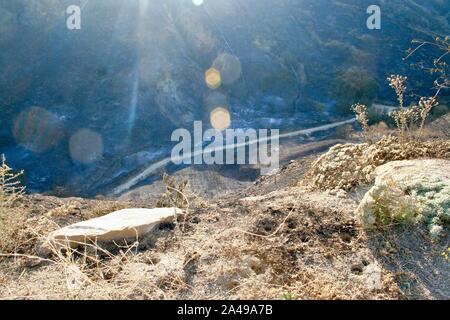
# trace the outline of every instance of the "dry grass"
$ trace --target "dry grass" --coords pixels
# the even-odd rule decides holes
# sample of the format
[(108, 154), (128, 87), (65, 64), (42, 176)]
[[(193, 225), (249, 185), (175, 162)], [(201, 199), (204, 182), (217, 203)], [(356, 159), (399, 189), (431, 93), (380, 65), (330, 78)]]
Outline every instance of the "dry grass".
[[(359, 262), (359, 254), (368, 255), (367, 259), (374, 262), (369, 253), (364, 253), (365, 240), (355, 225), (351, 213), (356, 203), (345, 201), (322, 194), (312, 195), (304, 189), (291, 188), (257, 198), (213, 204), (205, 208), (193, 208), (186, 219), (186, 227), (182, 234), (179, 228), (171, 227), (164, 231), (153, 245), (142, 251), (138, 241), (107, 249), (102, 244), (92, 243), (80, 249), (54, 250), (51, 256), (44, 259), (31, 256), (31, 251), (11, 256), (0, 264), (2, 271), (0, 297), (14, 299), (137, 299), (283, 299), (288, 294), (305, 299), (321, 299), (394, 298), (400, 295), (395, 289), (395, 283), (381, 284), (381, 289), (366, 289), (366, 275), (355, 276), (349, 266)], [(69, 208), (72, 213), (74, 205), (64, 206), (60, 204), (54, 208)], [(59, 213), (53, 219), (65, 219), (64, 215)], [(34, 207), (39, 206), (39, 202), (33, 202)]]
[(21, 230), (25, 221), (25, 217), (19, 203), (24, 193), (25, 188), (20, 185), (19, 179), (24, 172), (14, 173), (13, 171), (6, 163), (5, 157), (2, 154), (0, 168), (0, 252), (11, 251), (15, 249), (21, 240), (20, 230)]
[(368, 134), (369, 130), (369, 126), (367, 114), (367, 108), (365, 105), (361, 104), (356, 104), (351, 107), (351, 108), (354, 112), (356, 114), (357, 120), (361, 125), (363, 129), (363, 133), (366, 139), (367, 139), (366, 135)]
[(119, 203), (111, 201), (94, 201), (79, 199), (59, 199), (51, 197), (34, 196), (23, 198), (23, 222), (20, 226), (18, 234), (15, 238), (15, 245), (1, 251), (0, 267), (2, 274), (0, 281), (5, 284), (0, 291), (0, 297), (11, 299), (112, 299), (125, 299), (129, 286), (122, 288), (119, 284), (115, 288), (110, 282), (124, 267), (137, 259), (138, 252), (137, 248), (138, 242), (115, 244), (107, 246), (95, 243), (84, 245), (80, 249), (62, 248), (52, 248), (51, 254), (41, 252), (40, 246), (48, 234), (61, 226), (109, 213), (116, 210), (132, 206), (128, 203)]
[[(11, 299), (287, 299), (397, 299), (405, 297), (394, 276), (379, 260), (378, 253), (367, 247), (372, 241), (358, 224), (353, 213), (358, 203), (348, 198), (340, 199), (321, 192), (312, 192), (304, 188), (290, 187), (272, 193), (242, 199), (234, 198), (219, 200), (204, 207), (193, 207), (183, 221), (175, 221), (173, 226), (163, 226), (156, 242), (142, 249), (143, 239), (106, 248), (104, 244), (92, 243), (79, 249), (54, 250), (53, 254), (45, 259), (32, 256), (34, 251), (30, 248), (1, 262), (0, 297)], [(112, 202), (82, 200), (32, 196), (24, 199), (29, 219), (27, 223), (36, 227), (39, 220), (44, 225), (63, 225), (83, 219), (98, 207), (118, 206)], [(176, 225), (184, 225), (184, 231)]]
[[(0, 297), (11, 299), (136, 299), (142, 298), (147, 299), (175, 298), (176, 292), (186, 289), (184, 278), (177, 274), (173, 278), (166, 273), (166, 268), (160, 270), (154, 275), (155, 279), (150, 279), (141, 271), (142, 266), (152, 266), (159, 260), (152, 257), (153, 251), (145, 249), (148, 241), (145, 237), (137, 241), (108, 244), (89, 243), (77, 250), (69, 248), (53, 248), (50, 254), (39, 249), (48, 234), (56, 229), (70, 224), (104, 215), (117, 210), (135, 205), (125, 202), (90, 200), (72, 198), (64, 199), (40, 196), (20, 196), (14, 192), (8, 192), (18, 200), (13, 202), (18, 206), (8, 205), (7, 215), (2, 213), (2, 218), (8, 228), (2, 228), (2, 249), (0, 253), (0, 267), (2, 271), (0, 291)], [(167, 199), (174, 200), (185, 200), (185, 206), (203, 204), (197, 197), (185, 197), (186, 190), (175, 183), (173, 190), (168, 184), (168, 190), (173, 191)], [(168, 225), (162, 225), (158, 231), (159, 238), (171, 233), (169, 242), (175, 241), (183, 236), (181, 229)], [(183, 221), (183, 232), (189, 232), (189, 227), (184, 230), (186, 221)], [(8, 204), (14, 203), (8, 200)]]
[[(298, 185), (258, 196), (239, 199), (239, 194), (209, 204), (191, 192), (187, 180), (180, 181), (165, 175), (166, 191), (158, 203), (159, 207), (174, 206), (186, 209), (187, 214), (170, 224), (161, 225), (156, 240), (150, 242), (144, 238), (129, 242), (109, 244), (91, 243), (77, 249), (65, 248), (53, 249), (50, 255), (44, 257), (38, 249), (45, 236), (57, 228), (133, 206), (129, 203), (31, 196), (21, 198), (21, 189), (0, 189), (0, 199), (16, 199), (4, 201), (8, 206), (0, 206), (0, 218), (12, 220), (0, 226), (0, 270), (0, 298), (9, 299), (398, 299), (409, 297), (408, 289), (402, 289), (402, 282), (414, 287), (414, 279), (399, 278), (396, 273), (407, 269), (390, 266), (398, 261), (412, 266), (429, 260), (391, 257), (396, 247), (384, 254), (385, 240), (382, 234), (372, 234), (361, 227), (354, 214), (359, 203), (345, 196), (340, 198), (326, 192), (316, 191)], [(369, 127), (365, 108), (362, 104), (353, 107), (364, 130), (368, 144), (335, 146), (315, 162), (306, 177), (306, 182), (316, 190), (339, 189), (349, 190), (358, 185), (372, 182), (373, 169), (389, 161), (429, 157), (450, 159), (450, 140), (423, 140), (427, 129), (423, 126), (436, 101), (423, 97), (419, 103), (419, 108), (403, 109), (406, 78), (395, 76), (390, 78), (391, 85), (396, 91), (401, 109), (395, 117), (398, 128), (398, 137), (386, 136), (385, 126)], [(429, 280), (433, 283), (443, 282), (439, 273), (419, 271), (418, 276), (424, 288)], [(11, 180), (0, 180), (14, 183), (9, 188), (20, 188), (16, 181), (18, 176), (11, 175)], [(434, 297), (433, 293), (418, 290), (418, 297)], [(3, 161), (3, 172), (11, 173)], [(282, 173), (276, 179), (288, 179)], [(20, 208), (11, 204), (19, 200)], [(424, 239), (419, 245), (428, 244)], [(398, 249), (405, 245), (400, 241)]]

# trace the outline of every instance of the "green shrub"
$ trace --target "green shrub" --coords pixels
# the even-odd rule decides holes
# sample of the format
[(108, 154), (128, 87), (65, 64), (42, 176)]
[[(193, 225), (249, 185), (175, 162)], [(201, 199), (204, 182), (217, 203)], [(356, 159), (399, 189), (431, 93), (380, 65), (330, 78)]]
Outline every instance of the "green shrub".
[(395, 124), (392, 118), (388, 113), (384, 112), (377, 111), (374, 107), (369, 107), (367, 110), (367, 116), (369, 123), (369, 125), (374, 125), (378, 123), (383, 122), (389, 126), (390, 127), (395, 127)]
[(363, 69), (357, 67), (353, 67), (345, 71), (338, 75), (335, 81), (333, 93), (337, 101), (336, 111), (340, 114), (345, 115), (353, 113), (349, 107), (357, 103), (368, 105), (372, 105), (378, 90), (378, 85), (375, 79), (369, 75), (369, 73)]
[(431, 114), (432, 116), (432, 118), (436, 119), (441, 117), (447, 114), (450, 110), (448, 106), (446, 105), (437, 105), (433, 110)]

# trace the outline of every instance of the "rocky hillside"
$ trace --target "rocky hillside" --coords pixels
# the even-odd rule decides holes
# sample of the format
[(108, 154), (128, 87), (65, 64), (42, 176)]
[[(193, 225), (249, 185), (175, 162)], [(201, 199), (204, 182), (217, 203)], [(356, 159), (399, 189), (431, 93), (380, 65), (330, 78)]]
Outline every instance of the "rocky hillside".
[[(170, 221), (163, 223), (137, 242), (88, 245), (86, 249), (65, 253), (44, 254), (40, 248), (46, 236), (58, 228), (104, 215), (117, 209), (145, 205), (135, 202), (118, 202), (72, 198), (67, 199), (39, 196), (27, 196), (21, 203), (25, 218), (24, 228), (15, 236), (17, 241), (13, 254), (0, 256), (0, 298), (20, 299), (258, 299), (449, 299), (450, 289), (447, 247), (450, 239), (447, 230), (438, 241), (432, 240), (425, 224), (393, 224), (368, 230), (356, 213), (366, 187), (338, 194), (298, 185), (299, 179), (290, 180), (293, 176), (304, 177), (304, 159), (291, 163), (275, 176), (258, 181), (245, 191), (236, 193), (208, 202), (192, 201), (185, 213)], [(411, 167), (418, 165), (410, 174), (423, 173), (419, 167), (435, 160), (417, 160), (408, 165), (400, 164), (404, 173)], [(448, 171), (449, 160), (437, 160), (437, 176), (441, 169)], [(393, 161), (389, 167), (398, 166)]]
[[(346, 93), (353, 92), (365, 100), (396, 101), (384, 84), (387, 75), (393, 73), (407, 74), (418, 91), (427, 91), (433, 82), (419, 71), (410, 71), (408, 64), (401, 60), (412, 39), (429, 39), (436, 34), (449, 35), (450, 4), (443, 0), (407, 0), (375, 1), (382, 9), (382, 30), (366, 29), (367, 9), (374, 1), (347, 0), (285, 0), (276, 2), (267, 0), (233, 0), (207, 1), (196, 7), (191, 0), (145, 1), (52, 0), (32, 1), (23, 0), (11, 1), (3, 0), (0, 4), (0, 151), (5, 153), (13, 166), (27, 169), (26, 182), (30, 190), (95, 195), (104, 185), (166, 155), (172, 130), (181, 126), (191, 129), (193, 120), (208, 120), (211, 109), (219, 105), (228, 107), (232, 112), (233, 127), (269, 127), (274, 117), (278, 127), (307, 127), (319, 122), (327, 122), (343, 110), (348, 111), (347, 101), (355, 98)], [(65, 8), (78, 3), (82, 8), (82, 30), (67, 30)], [(222, 86), (214, 91), (204, 81), (205, 71), (212, 66), (222, 72)], [(92, 186), (83, 184), (93, 175), (98, 183)], [(423, 57), (420, 53), (415, 57), (420, 61)]]

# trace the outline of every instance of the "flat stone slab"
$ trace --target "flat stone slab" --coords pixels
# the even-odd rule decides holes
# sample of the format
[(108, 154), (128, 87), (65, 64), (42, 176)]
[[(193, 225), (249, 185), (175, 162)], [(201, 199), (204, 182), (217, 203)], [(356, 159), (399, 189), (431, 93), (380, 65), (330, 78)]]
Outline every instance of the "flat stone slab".
[(46, 247), (52, 246), (57, 248), (60, 247), (69, 246), (73, 248), (86, 243), (91, 243), (95, 241), (101, 242), (116, 241), (127, 239), (135, 239), (152, 231), (152, 229), (162, 223), (173, 220), (175, 216), (183, 213), (183, 211), (177, 208), (167, 208), (145, 209), (135, 208), (133, 209), (125, 209), (113, 212), (107, 215), (89, 220), (70, 225), (61, 229), (57, 230), (50, 234), (46, 242)]
[(450, 161), (445, 159), (418, 159), (414, 160), (392, 161), (376, 168), (375, 173), (377, 181), (392, 179), (398, 181), (407, 181), (414, 177), (419, 176), (427, 177), (428, 179), (437, 178), (450, 184)]

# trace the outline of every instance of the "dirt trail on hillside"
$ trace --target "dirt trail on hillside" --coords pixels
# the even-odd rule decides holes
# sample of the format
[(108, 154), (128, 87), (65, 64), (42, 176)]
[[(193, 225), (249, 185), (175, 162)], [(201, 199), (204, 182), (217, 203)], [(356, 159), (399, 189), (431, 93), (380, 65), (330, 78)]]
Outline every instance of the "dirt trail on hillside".
[[(267, 138), (261, 138), (243, 143), (240, 144), (226, 145), (214, 149), (214, 152), (222, 152), (231, 149), (235, 149), (244, 146), (244, 147), (255, 144), (272, 140), (273, 139), (290, 138), (301, 135), (310, 135), (317, 132), (330, 130), (331, 129), (356, 122), (356, 119), (348, 119), (350, 120), (341, 121), (329, 124), (306, 129), (298, 130), (293, 132), (281, 134)], [(148, 166), (145, 170), (116, 187), (114, 189), (111, 194), (115, 196), (119, 195), (129, 190), (140, 182), (147, 178), (155, 172), (168, 165), (172, 161), (171, 157), (168, 157)], [(202, 149), (201, 151), (187, 154), (181, 159), (191, 159), (198, 155), (203, 155), (204, 151)]]

